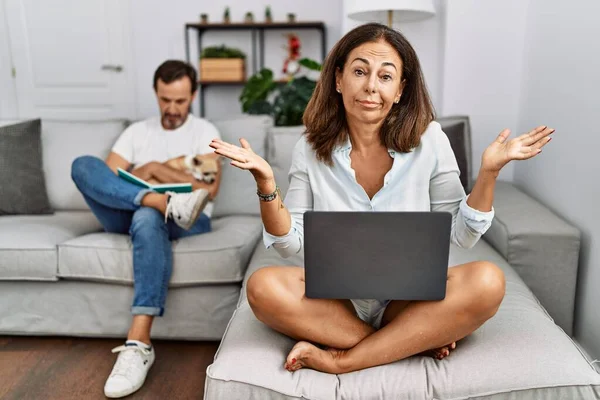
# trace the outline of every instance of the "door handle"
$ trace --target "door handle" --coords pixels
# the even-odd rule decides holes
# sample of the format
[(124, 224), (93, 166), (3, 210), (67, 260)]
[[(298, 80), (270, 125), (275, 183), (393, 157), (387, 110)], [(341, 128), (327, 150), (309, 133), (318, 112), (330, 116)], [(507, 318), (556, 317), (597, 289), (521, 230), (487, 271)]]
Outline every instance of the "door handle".
[(120, 65), (102, 65), (101, 68), (103, 70), (118, 72), (121, 72), (123, 69), (124, 68)]

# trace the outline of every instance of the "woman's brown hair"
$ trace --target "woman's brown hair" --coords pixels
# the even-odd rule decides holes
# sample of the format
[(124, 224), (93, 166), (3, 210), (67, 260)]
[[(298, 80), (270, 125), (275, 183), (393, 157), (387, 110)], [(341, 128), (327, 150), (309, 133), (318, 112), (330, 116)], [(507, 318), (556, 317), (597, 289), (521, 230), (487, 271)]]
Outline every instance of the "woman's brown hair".
[(399, 152), (409, 152), (420, 144), (420, 139), (429, 124), (436, 116), (425, 83), (418, 58), (412, 46), (402, 34), (384, 25), (376, 23), (368, 23), (353, 29), (340, 39), (327, 56), (314, 92), (303, 115), (303, 122), (306, 127), (307, 140), (312, 146), (319, 160), (331, 165), (333, 149), (347, 140), (347, 123), (342, 98), (336, 91), (336, 70), (343, 71), (348, 56), (351, 51), (364, 43), (383, 40), (396, 49), (402, 61), (402, 79), (406, 81), (399, 104), (394, 104), (385, 119), (380, 131), (380, 137), (383, 145)]

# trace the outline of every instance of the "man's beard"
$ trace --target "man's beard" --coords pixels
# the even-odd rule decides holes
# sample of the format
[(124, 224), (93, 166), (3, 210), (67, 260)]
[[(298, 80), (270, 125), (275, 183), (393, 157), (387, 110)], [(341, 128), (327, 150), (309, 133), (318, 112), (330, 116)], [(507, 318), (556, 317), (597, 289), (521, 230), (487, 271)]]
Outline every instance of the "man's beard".
[(162, 124), (165, 129), (172, 130), (176, 129), (183, 125), (186, 119), (187, 115), (188, 114), (181, 116), (183, 115), (175, 114), (177, 115), (167, 113), (163, 115), (162, 120)]

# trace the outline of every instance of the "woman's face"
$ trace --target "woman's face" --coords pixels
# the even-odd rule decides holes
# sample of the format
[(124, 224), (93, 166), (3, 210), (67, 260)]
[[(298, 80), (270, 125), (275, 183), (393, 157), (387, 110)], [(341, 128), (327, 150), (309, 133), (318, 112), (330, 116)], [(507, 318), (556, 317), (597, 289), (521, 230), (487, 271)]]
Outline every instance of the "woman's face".
[(378, 123), (383, 121), (394, 104), (399, 102), (404, 83), (402, 76), (402, 62), (396, 50), (385, 40), (374, 42), (367, 42), (357, 47), (350, 52), (343, 70), (336, 72), (336, 89), (342, 97), (347, 117), (368, 123)]

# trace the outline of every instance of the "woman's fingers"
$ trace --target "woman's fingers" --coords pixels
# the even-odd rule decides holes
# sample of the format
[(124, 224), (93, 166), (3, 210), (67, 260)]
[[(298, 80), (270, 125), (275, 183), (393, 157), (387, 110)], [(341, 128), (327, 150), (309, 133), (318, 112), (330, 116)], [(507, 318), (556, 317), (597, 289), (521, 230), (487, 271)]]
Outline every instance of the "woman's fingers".
[(230, 150), (240, 149), (239, 147), (223, 141), (219, 140), (213, 140), (209, 146), (213, 148), (229, 149)]
[(526, 145), (531, 145), (547, 137), (551, 134), (554, 133), (555, 129), (547, 127), (542, 126), (537, 128), (526, 134), (522, 136), (522, 143)]
[(249, 143), (246, 139), (242, 138), (239, 139), (241, 145), (244, 149), (252, 151), (251, 147)]
[(543, 138), (542, 138), (532, 145), (532, 147), (536, 149), (540, 149), (550, 142), (552, 139), (551, 137), (547, 136)]
[(509, 129), (505, 129), (497, 136), (496, 141), (497, 142), (501, 144), (504, 143), (509, 136), (510, 135), (510, 131)]
[(226, 157), (231, 159), (235, 161), (243, 162), (247, 162), (248, 160), (248, 156), (237, 151), (224, 148), (216, 148), (215, 153)]
[(231, 161), (231, 163), (230, 164), (238, 168), (246, 170), (251, 168), (250, 167), (248, 163), (243, 163), (236, 161)]

